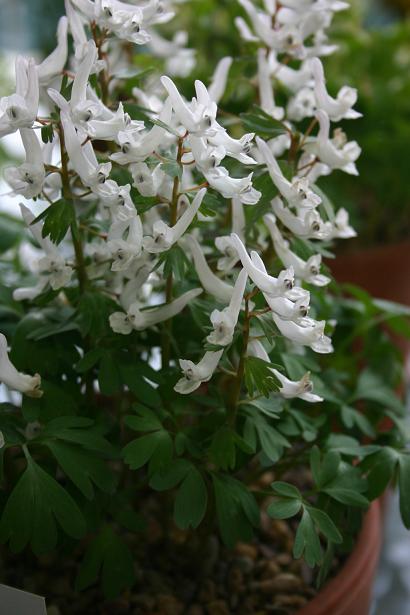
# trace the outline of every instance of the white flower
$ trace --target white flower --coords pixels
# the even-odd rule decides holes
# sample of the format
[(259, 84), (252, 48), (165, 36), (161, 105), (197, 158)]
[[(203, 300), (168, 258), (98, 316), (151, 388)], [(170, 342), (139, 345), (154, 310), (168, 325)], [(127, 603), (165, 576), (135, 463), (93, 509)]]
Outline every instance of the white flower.
[(332, 140), (329, 138), (330, 124), (329, 117), (325, 111), (319, 110), (316, 115), (319, 121), (320, 127), (318, 138), (308, 141), (303, 148), (310, 153), (315, 154), (322, 162), (332, 169), (339, 169), (349, 174), (358, 175), (358, 172), (355, 163), (361, 153), (361, 149), (356, 141), (347, 142), (345, 135), (341, 130), (335, 131), (335, 136)]
[(255, 357), (269, 363), (271, 362), (268, 354), (262, 343), (256, 339), (252, 339), (249, 343), (247, 349), (247, 355), (251, 357)]
[(284, 116), (284, 108), (276, 106), (273, 91), (268, 62), (266, 55), (266, 50), (263, 48), (259, 48), (258, 53), (258, 81), (259, 87), (260, 105), (263, 111), (277, 120), (282, 120)]
[(357, 101), (357, 90), (347, 86), (342, 87), (337, 95), (336, 99), (329, 96), (326, 87), (326, 82), (322, 63), (319, 58), (312, 58), (311, 65), (315, 81), (315, 95), (318, 108), (326, 112), (330, 119), (336, 122), (342, 119), (356, 119), (363, 116), (352, 108)]
[(244, 135), (239, 139), (235, 139), (230, 136), (227, 131), (216, 122), (217, 129), (214, 134), (208, 136), (207, 139), (209, 143), (215, 146), (223, 147), (227, 156), (234, 158), (243, 164), (252, 165), (257, 162), (249, 154), (251, 151), (251, 143), (254, 137), (254, 133), (248, 133)]
[(169, 227), (164, 221), (160, 220), (154, 223), (153, 227), (152, 236), (146, 236), (143, 240), (143, 245), (144, 249), (151, 253), (160, 253), (170, 249), (182, 236), (187, 230), (196, 215), (205, 195), (207, 191), (203, 187), (196, 195), (191, 205), (186, 210), (173, 227)]
[(351, 238), (357, 236), (357, 234), (353, 227), (349, 223), (349, 217), (348, 213), (344, 208), (340, 208), (337, 213), (333, 222), (333, 237), (346, 239)]
[(115, 221), (110, 227), (107, 239), (107, 246), (111, 253), (111, 257), (113, 261), (111, 268), (112, 271), (127, 271), (135, 261), (141, 255), (143, 234), (141, 218), (137, 215), (135, 210), (124, 212), (124, 216)]
[(114, 332), (126, 335), (130, 333), (134, 330), (140, 331), (170, 319), (178, 314), (193, 300), (203, 292), (202, 289), (192, 289), (169, 303), (156, 307), (142, 310), (138, 303), (133, 303), (129, 308), (126, 314), (122, 312), (116, 312), (111, 315), (109, 319), (110, 325)]
[(52, 289), (56, 290), (67, 285), (71, 278), (73, 270), (70, 266), (66, 265), (66, 261), (61, 255), (56, 247), (49, 238), (43, 238), (42, 233), (43, 223), (40, 221), (35, 224), (32, 224), (36, 217), (31, 212), (25, 205), (20, 204), (22, 216), (27, 227), (37, 242), (44, 251), (46, 255), (39, 259), (37, 265), (38, 271), (42, 277), (38, 282), (36, 286), (29, 288), (22, 288), (16, 289), (13, 293), (13, 298), (18, 301), (25, 299), (33, 299), (42, 293), (49, 282)]
[(323, 401), (323, 398), (313, 393), (313, 385), (310, 378), (310, 373), (308, 372), (298, 381), (293, 381), (274, 368), (271, 368), (271, 370), (279, 381), (280, 381), (281, 385), (279, 392), (285, 399), (299, 398), (310, 403), (315, 403)]
[(37, 116), (39, 101), (39, 86), (35, 63), (33, 58), (25, 58), (21, 56), (17, 56), (15, 65), (16, 81), (16, 93), (11, 96), (0, 98), (0, 138), (6, 135), (14, 132), (20, 128), (30, 128), (35, 120)]
[(310, 64), (310, 60), (303, 61), (299, 69), (292, 68), (285, 64), (280, 63), (277, 59), (276, 54), (272, 51), (268, 57), (269, 66), (271, 75), (292, 92), (296, 94), (300, 90), (309, 85), (312, 80), (312, 70)]
[(220, 193), (225, 198), (229, 199), (234, 197), (238, 197), (242, 203), (250, 205), (256, 204), (261, 197), (261, 193), (253, 188), (252, 181), (253, 173), (251, 173), (246, 177), (239, 179), (230, 177), (229, 173), (225, 167), (218, 167), (203, 173), (210, 186)]
[(211, 82), (208, 88), (208, 92), (211, 99), (217, 103), (221, 100), (224, 94), (226, 87), (228, 75), (233, 61), (232, 57), (227, 56), (221, 59), (218, 63), (212, 77)]
[(2, 449), (5, 445), (5, 440), (3, 432), (0, 431), (0, 449)]
[(28, 199), (38, 196), (42, 190), (45, 178), (45, 173), (41, 146), (33, 129), (29, 128), (21, 128), (20, 132), (23, 144), (26, 154), (26, 162), (18, 167), (10, 167), (5, 169), (4, 176), (7, 182), (13, 190), (14, 194), (19, 194)]
[(91, 71), (97, 58), (97, 49), (93, 40), (89, 40), (88, 45), (87, 52), (79, 65), (72, 85), (71, 98), (69, 102), (58, 92), (50, 87), (47, 92), (51, 98), (65, 115), (70, 116), (75, 126), (88, 132), (88, 123), (97, 118), (103, 113), (103, 107), (99, 100), (87, 97), (88, 83)]
[(321, 202), (321, 198), (310, 189), (308, 178), (295, 178), (292, 183), (285, 178), (276, 160), (267, 144), (261, 139), (257, 137), (257, 142), (258, 148), (267, 166), (271, 179), (281, 194), (288, 202), (292, 206), (298, 208), (309, 209), (317, 207)]
[(214, 310), (211, 315), (211, 322), (213, 326), (213, 332), (207, 336), (207, 341), (212, 344), (222, 346), (226, 346), (232, 342), (234, 331), (237, 324), (247, 280), (247, 275), (246, 270), (242, 269), (236, 281), (229, 306), (222, 311)]
[(171, 100), (174, 111), (181, 125), (190, 133), (199, 136), (209, 134), (214, 131), (214, 124), (217, 112), (217, 105), (210, 97), (205, 85), (199, 80), (195, 81), (196, 98), (193, 98), (191, 103), (186, 103), (180, 94), (173, 81), (168, 76), (162, 76), (161, 81)]
[(208, 264), (204, 256), (200, 246), (196, 239), (191, 235), (185, 235), (181, 243), (182, 247), (187, 246), (193, 258), (196, 271), (199, 279), (204, 289), (210, 294), (223, 303), (229, 303), (232, 297), (233, 287), (222, 280), (213, 273)]
[(179, 361), (183, 376), (177, 383), (174, 388), (175, 391), (181, 394), (188, 394), (198, 389), (201, 384), (210, 380), (218, 365), (224, 351), (223, 349), (216, 352), (208, 351), (205, 354), (201, 361), (197, 364), (193, 363), (192, 361), (180, 359)]
[(152, 197), (158, 195), (160, 187), (164, 181), (165, 175), (159, 163), (152, 172), (146, 163), (141, 162), (129, 165), (129, 169), (133, 177), (133, 184), (141, 195), (145, 197)]
[(140, 121), (132, 121), (127, 113), (124, 112), (123, 104), (120, 103), (116, 112), (112, 112), (106, 107), (101, 105), (101, 119), (93, 119), (89, 121), (87, 126), (88, 134), (94, 139), (111, 141), (116, 140), (119, 132), (124, 131), (136, 130), (137, 132), (144, 129), (144, 122)]
[(66, 149), (72, 166), (75, 171), (79, 176), (83, 184), (98, 194), (99, 186), (105, 182), (111, 170), (111, 163), (99, 164), (90, 141), (86, 141), (85, 145), (77, 132), (71, 119), (63, 110), (61, 113), (61, 120), (64, 132)]
[[(239, 259), (239, 256), (235, 245), (230, 236), (223, 236), (215, 238), (215, 247), (224, 255), (218, 259), (217, 268), (220, 271), (229, 271), (235, 266)], [(238, 235), (242, 241), (244, 240), (245, 228), (245, 220), (243, 204), (238, 197), (233, 197), (231, 204), (232, 232)]]
[(32, 376), (19, 372), (10, 360), (7, 351), (7, 341), (5, 336), (0, 332), (0, 382), (4, 383), (9, 389), (20, 392), (30, 397), (38, 398), (42, 396), (43, 392), (40, 388), (41, 386), (41, 378), (39, 374)]
[(272, 207), (275, 214), (287, 228), (293, 232), (296, 236), (323, 240), (332, 237), (333, 227), (330, 222), (324, 222), (316, 210), (301, 210), (301, 214), (297, 215), (293, 214), (289, 208), (285, 207), (280, 198), (275, 198), (272, 202)]
[(291, 98), (287, 106), (287, 117), (294, 121), (300, 121), (307, 117), (309, 118), (314, 116), (317, 109), (316, 100), (313, 90), (308, 87), (300, 89), (293, 98)]
[[(121, 148), (121, 152), (113, 153), (110, 158), (121, 165), (143, 161), (163, 144), (166, 139), (167, 133), (166, 129), (158, 125), (154, 125), (151, 130), (142, 132), (140, 127), (133, 122), (130, 128), (124, 131), (118, 131), (117, 140)], [(165, 125), (170, 125), (172, 117), (172, 104), (169, 97), (165, 102), (158, 119)]]
[(330, 278), (320, 273), (321, 262), (322, 258), (320, 254), (313, 255), (306, 261), (305, 261), (289, 249), (289, 242), (284, 239), (277, 228), (275, 218), (272, 214), (267, 214), (264, 218), (274, 244), (275, 251), (281, 260), (285, 267), (293, 267), (296, 278), (307, 282), (319, 287), (323, 287), (330, 282)]
[(68, 24), (68, 20), (66, 16), (64, 16), (59, 19), (57, 30), (57, 45), (53, 52), (42, 61), (36, 68), (40, 85), (47, 85), (52, 79), (61, 74), (64, 69), (67, 60), (68, 50), (67, 36)]
[[(296, 288), (294, 290), (294, 272), (292, 268), (282, 271), (277, 278), (272, 276), (267, 273), (264, 267), (262, 268), (257, 253), (252, 252), (252, 256), (255, 254), (258, 261), (258, 267), (249, 256), (244, 245), (240, 239), (236, 234), (232, 234), (231, 236), (239, 255), (242, 265), (246, 270), (249, 276), (254, 283), (262, 292), (271, 297), (285, 297), (296, 300), (302, 297)], [(307, 293), (304, 290), (303, 296)]]
[(122, 210), (131, 212), (135, 210), (135, 208), (130, 194), (131, 188), (130, 184), (119, 186), (114, 180), (106, 180), (106, 182), (100, 186), (99, 191), (100, 203), (105, 207), (109, 207), (112, 215), (116, 218)]
[(277, 315), (273, 313), (273, 319), (279, 330), (283, 336), (292, 341), (303, 346), (308, 346), (317, 353), (326, 354), (331, 353), (333, 349), (330, 338), (323, 333), (326, 325), (325, 321), (318, 321), (308, 318), (304, 319), (303, 325), (290, 320), (283, 320)]
[(171, 41), (165, 39), (153, 30), (150, 30), (150, 40), (148, 44), (150, 49), (155, 56), (165, 60), (165, 67), (168, 74), (179, 77), (187, 77), (192, 71), (196, 63), (195, 59), (196, 51), (185, 47), (188, 39), (188, 34), (184, 31), (179, 31), (175, 33)]

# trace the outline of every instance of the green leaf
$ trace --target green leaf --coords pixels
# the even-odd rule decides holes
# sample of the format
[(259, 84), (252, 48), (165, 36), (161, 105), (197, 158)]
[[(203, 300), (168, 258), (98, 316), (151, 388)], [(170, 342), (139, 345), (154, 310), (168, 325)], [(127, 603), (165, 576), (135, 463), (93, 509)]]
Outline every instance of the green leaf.
[(394, 390), (389, 388), (382, 379), (382, 377), (369, 370), (364, 370), (359, 377), (356, 390), (353, 399), (358, 400), (362, 399), (376, 402), (394, 411), (401, 416), (405, 414), (405, 409), (403, 404)]
[(143, 407), (139, 407), (137, 411), (137, 416), (132, 415), (125, 417), (125, 423), (132, 429), (136, 431), (146, 432), (155, 431), (162, 429), (162, 424), (156, 414), (152, 410)]
[(101, 458), (89, 452), (83, 450), (77, 446), (59, 441), (52, 441), (46, 443), (56, 459), (59, 465), (64, 472), (83, 494), (86, 498), (91, 500), (94, 495), (93, 483), (104, 492), (111, 494), (114, 492), (116, 483), (115, 477)]
[(172, 178), (172, 179), (177, 178), (181, 181), (182, 175), (182, 167), (178, 162), (173, 160), (169, 160), (169, 161), (161, 163), (160, 167), (163, 172)]
[(101, 573), (104, 594), (107, 599), (113, 599), (119, 595), (124, 589), (132, 587), (135, 581), (133, 557), (128, 547), (122, 539), (115, 533), (111, 527), (105, 526), (98, 536), (93, 540), (87, 550), (83, 561), (79, 569), (76, 581), (76, 590), (82, 591), (95, 583)]
[(250, 541), (253, 536), (253, 527), (258, 527), (260, 519), (260, 514), (258, 505), (254, 497), (248, 490), (245, 485), (234, 479), (226, 476), (214, 475), (213, 481), (216, 509), (219, 529), (224, 543), (229, 547), (233, 547), (237, 541)]
[(103, 353), (103, 350), (99, 348), (94, 348), (85, 354), (75, 366), (76, 371), (80, 373), (84, 373), (88, 371), (93, 368), (100, 359)]
[(323, 511), (319, 509), (308, 506), (306, 508), (308, 511), (315, 524), (323, 535), (330, 541), (337, 544), (341, 543), (343, 539), (339, 531), (329, 516)]
[(183, 480), (176, 496), (174, 511), (174, 518), (176, 525), (182, 529), (187, 529), (191, 527), (195, 530), (199, 525), (204, 517), (206, 512), (208, 495), (206, 486), (203, 477), (196, 468), (192, 467)]
[[(75, 218), (74, 208), (72, 203), (64, 199), (60, 199), (49, 206), (41, 215), (44, 220), (44, 224), (42, 230), (42, 237), (47, 237), (48, 235), (53, 243), (58, 244), (63, 240)], [(35, 224), (39, 217), (37, 217), (32, 224)]]
[(283, 124), (275, 119), (260, 108), (255, 106), (252, 112), (240, 114), (245, 129), (254, 132), (260, 136), (271, 138), (285, 133), (286, 131)]
[(410, 453), (405, 453), (400, 455), (399, 460), (399, 501), (401, 517), (406, 528), (410, 529)]
[(217, 432), (213, 436), (209, 452), (212, 460), (218, 467), (226, 470), (235, 468), (236, 459), (235, 432), (231, 429), (227, 427), (223, 427), (216, 431)]
[(54, 548), (57, 542), (57, 534), (56, 521), (65, 533), (74, 538), (79, 539), (84, 535), (86, 528), (84, 518), (76, 503), (61, 485), (38, 465), (28, 453), (27, 458), (27, 467), (21, 476), (10, 495), (5, 506), (0, 524), (0, 538), (2, 542), (10, 541), (10, 549), (14, 552), (19, 552), (30, 542), (34, 552), (39, 554)]
[(163, 491), (175, 488), (184, 478), (193, 467), (191, 463), (185, 459), (176, 459), (168, 466), (162, 468), (157, 472), (151, 476), (149, 483), (150, 487), (158, 491)]
[(280, 387), (280, 383), (274, 375), (270, 368), (278, 366), (267, 362), (257, 357), (247, 357), (245, 364), (245, 383), (250, 396), (253, 397), (258, 393), (268, 398), (272, 391), (279, 391)]
[(316, 531), (313, 521), (308, 511), (305, 508), (295, 536), (293, 552), (295, 559), (299, 559), (303, 554), (307, 564), (311, 567), (313, 567), (321, 562), (322, 558), (322, 551), (319, 538)]
[(108, 353), (104, 353), (99, 363), (98, 378), (99, 385), (102, 395), (111, 396), (121, 391), (122, 385), (120, 372), (118, 363), (113, 355)]
[(4, 253), (18, 244), (21, 239), (23, 235), (23, 228), (21, 224), (16, 220), (10, 217), (5, 214), (0, 214), (0, 254)]
[(301, 500), (293, 499), (283, 499), (272, 502), (267, 509), (267, 514), (271, 517), (275, 519), (286, 519), (295, 516), (300, 511), (302, 504)]
[(150, 461), (150, 473), (157, 471), (171, 462), (173, 445), (170, 435), (164, 430), (159, 430), (132, 441), (123, 450), (123, 455), (125, 462), (131, 469), (136, 470), (143, 466)]
[(281, 496), (289, 498), (297, 499), (301, 500), (302, 496), (298, 488), (291, 484), (286, 482), (280, 481), (276, 481), (271, 484), (271, 486), (274, 492)]
[(363, 508), (367, 508), (370, 502), (361, 494), (349, 489), (345, 488), (332, 487), (322, 490), (327, 494), (337, 501), (348, 506), (351, 506)]

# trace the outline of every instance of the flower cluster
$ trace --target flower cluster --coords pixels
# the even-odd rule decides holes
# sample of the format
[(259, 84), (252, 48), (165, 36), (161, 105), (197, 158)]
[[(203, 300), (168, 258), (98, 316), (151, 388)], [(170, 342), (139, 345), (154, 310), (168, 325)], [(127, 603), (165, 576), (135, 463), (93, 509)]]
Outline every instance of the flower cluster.
[[(0, 136), (20, 130), (27, 161), (4, 172), (13, 194), (46, 202), (48, 207), (36, 218), (29, 208), (21, 204), (22, 217), (41, 251), (32, 269), (37, 278), (34, 286), (15, 289), (14, 300), (33, 301), (49, 289), (63, 293), (78, 284), (81, 293), (92, 286), (110, 294), (119, 306), (108, 318), (113, 333), (124, 335), (162, 327), (198, 300), (209, 306), (209, 331), (197, 363), (182, 357), (179, 361), (182, 374), (174, 389), (181, 394), (191, 393), (210, 380), (217, 370), (226, 371), (225, 361), (236, 371), (241, 396), (244, 362), (250, 357), (266, 364), (282, 397), (317, 402), (308, 373), (299, 381), (292, 381), (269, 362), (270, 342), (252, 328), (253, 319), (268, 315), (276, 336), (303, 353), (305, 347), (322, 354), (333, 352), (326, 322), (311, 315), (311, 294), (320, 293), (331, 279), (321, 271), (321, 244), (355, 235), (345, 210), (333, 211), (316, 185), (320, 177), (337, 170), (355, 175), (360, 148), (337, 127), (331, 134), (331, 123), (360, 117), (354, 107), (357, 96), (352, 88), (344, 87), (334, 96), (328, 92), (321, 58), (335, 51), (325, 35), (335, 12), (345, 9), (347, 3), (336, 0), (264, 0), (263, 9), (250, 0), (238, 0), (247, 17), (237, 17), (236, 25), (242, 38), (254, 51), (259, 105), (255, 113), (278, 134), (267, 140), (254, 133), (238, 134), (236, 125), (219, 112), (233, 61), (229, 56), (220, 61), (208, 85), (196, 79), (194, 97), (188, 101), (171, 77), (186, 77), (196, 64), (193, 51), (185, 48), (187, 36), (181, 31), (169, 42), (154, 29), (173, 18), (176, 2), (161, 0), (129, 3), (118, 0), (65, 0), (67, 16), (60, 19), (55, 50), (40, 64), (19, 56), (16, 61), (16, 93), (0, 100)], [(122, 75), (127, 67), (127, 45), (145, 45), (164, 62), (170, 76), (147, 77), (142, 87), (133, 87), (131, 101), (124, 96)], [(2, 380), (15, 390), (38, 395), (39, 377), (29, 378), (11, 369), (4, 347)], [(185, 285), (177, 284), (169, 260), (177, 253), (190, 260), (190, 273)], [(162, 367), (176, 366), (177, 355), (169, 346), (170, 330), (162, 346)], [(49, 117), (39, 117), (39, 96), (49, 104)], [(234, 342), (242, 332), (243, 343), (238, 356)], [(72, 39), (74, 54), (68, 59), (68, 33)], [(45, 142), (43, 147), (37, 136), (40, 128)], [(281, 105), (275, 96), (277, 89), (282, 93)], [(130, 111), (140, 109), (139, 117)]]

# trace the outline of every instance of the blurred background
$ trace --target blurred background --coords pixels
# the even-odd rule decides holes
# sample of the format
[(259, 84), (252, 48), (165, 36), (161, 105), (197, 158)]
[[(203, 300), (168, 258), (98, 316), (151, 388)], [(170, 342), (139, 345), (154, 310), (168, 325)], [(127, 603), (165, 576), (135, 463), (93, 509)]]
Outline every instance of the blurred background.
[[(340, 45), (339, 52), (326, 60), (329, 89), (333, 92), (346, 83), (359, 89), (358, 109), (364, 117), (345, 126), (350, 140), (357, 140), (364, 151), (358, 163), (360, 175), (358, 179), (342, 173), (335, 173), (321, 180), (323, 188), (338, 206), (348, 209), (354, 226), (358, 232), (358, 239), (343, 242), (339, 249), (344, 250), (333, 273), (341, 280), (358, 283), (377, 296), (410, 304), (410, 21), (410, 0), (350, 0), (352, 9), (338, 15), (334, 22), (332, 39)], [(63, 0), (0, 0), (0, 97), (11, 93), (14, 87), (14, 56), (22, 52), (41, 57), (54, 49), (56, 24), (64, 9)], [(189, 34), (188, 46), (198, 48), (196, 78), (208, 79), (218, 59), (226, 55), (239, 56), (240, 42), (232, 22), (239, 9), (234, 0), (193, 0), (179, 7), (178, 17), (165, 30), (185, 29)], [(375, 590), (374, 615), (410, 615), (410, 534), (405, 531), (400, 521), (396, 499), (392, 497), (386, 523), (386, 540)], [(8, 188), (2, 178), (1, 167), (21, 157), (19, 138), (11, 134), (0, 146), (0, 258), (18, 229), (12, 215), (17, 213), (17, 199), (7, 195)], [(226, 109), (237, 113), (246, 101), (248, 89), (246, 63), (234, 65), (235, 87), (227, 97)], [(144, 62), (144, 50), (140, 51), (140, 62)], [(186, 83), (189, 90), (192, 79), (188, 76)]]

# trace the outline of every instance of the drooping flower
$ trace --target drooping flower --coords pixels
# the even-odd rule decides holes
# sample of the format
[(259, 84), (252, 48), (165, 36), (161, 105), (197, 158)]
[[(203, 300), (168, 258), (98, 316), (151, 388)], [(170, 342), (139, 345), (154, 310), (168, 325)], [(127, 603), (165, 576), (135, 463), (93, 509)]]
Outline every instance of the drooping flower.
[(296, 300), (307, 294), (301, 289), (294, 288), (294, 272), (292, 268), (282, 271), (277, 278), (270, 275), (264, 270), (258, 267), (249, 256), (245, 247), (241, 240), (236, 234), (232, 234), (231, 236), (239, 255), (242, 265), (246, 270), (249, 276), (257, 287), (264, 293), (272, 297), (284, 297)]
[(217, 105), (210, 97), (205, 85), (200, 81), (195, 81), (196, 96), (189, 104), (185, 102), (174, 83), (168, 76), (162, 76), (161, 81), (171, 100), (173, 108), (178, 120), (187, 132), (199, 136), (210, 134), (214, 129), (213, 125), (216, 118), (217, 109)]
[(287, 207), (285, 207), (281, 199), (277, 197), (272, 202), (272, 209), (279, 220), (296, 236), (314, 239), (319, 239), (323, 240), (328, 239), (332, 236), (333, 230), (332, 224), (328, 221), (324, 222), (319, 213), (315, 210), (302, 210), (300, 214), (296, 215)]
[(16, 84), (16, 93), (0, 99), (0, 138), (16, 131), (20, 128), (31, 128), (37, 116), (39, 101), (39, 85), (35, 62), (33, 58), (25, 58), (21, 56), (17, 56), (15, 64)]
[(160, 163), (151, 171), (146, 163), (140, 162), (139, 163), (135, 163), (129, 166), (129, 169), (133, 177), (133, 184), (141, 195), (145, 197), (152, 197), (158, 195), (159, 189), (165, 178), (165, 174), (162, 169)]
[(181, 243), (182, 246), (186, 245), (188, 248), (193, 258), (196, 271), (201, 284), (205, 290), (207, 292), (223, 303), (229, 303), (232, 297), (233, 287), (222, 280), (212, 272), (206, 260), (198, 241), (191, 235), (185, 235)]
[(188, 34), (184, 31), (179, 31), (174, 34), (172, 40), (168, 40), (159, 35), (157, 32), (152, 29), (150, 31), (150, 39), (148, 43), (150, 49), (155, 56), (161, 58), (165, 61), (165, 67), (167, 74), (178, 77), (187, 77), (192, 71), (196, 62), (195, 58), (196, 50), (186, 47), (188, 40)]
[(236, 281), (229, 306), (222, 311), (214, 310), (211, 315), (211, 322), (214, 330), (207, 336), (207, 341), (212, 344), (222, 346), (226, 346), (232, 342), (235, 328), (237, 324), (247, 280), (247, 272), (242, 268)]
[(141, 331), (165, 321), (169, 320), (181, 312), (188, 304), (202, 293), (202, 289), (197, 288), (189, 291), (169, 303), (156, 307), (150, 307), (146, 309), (142, 309), (138, 303), (132, 303), (126, 313), (122, 312), (116, 312), (112, 314), (109, 319), (110, 325), (114, 332), (125, 335), (129, 334), (133, 330)]
[(355, 229), (349, 224), (349, 214), (344, 208), (340, 208), (337, 212), (335, 218), (333, 222), (333, 237), (346, 239), (351, 238), (357, 236)]
[(306, 317), (302, 325), (291, 320), (283, 320), (278, 315), (273, 314), (274, 321), (282, 335), (286, 338), (294, 342), (303, 346), (308, 346), (317, 353), (323, 354), (327, 354), (333, 351), (332, 343), (330, 338), (324, 334), (326, 321), (316, 321)]
[(258, 148), (267, 166), (271, 179), (281, 194), (288, 202), (291, 206), (305, 210), (317, 207), (321, 202), (321, 198), (310, 189), (309, 184), (309, 180), (305, 178), (296, 178), (291, 182), (285, 178), (276, 160), (267, 144), (257, 136), (257, 142)]
[(26, 154), (26, 162), (18, 167), (9, 167), (4, 170), (4, 177), (13, 190), (14, 194), (19, 194), (28, 199), (38, 196), (42, 191), (45, 178), (45, 172), (41, 147), (35, 132), (30, 128), (20, 128), (21, 137)]
[(296, 278), (307, 282), (319, 287), (323, 287), (330, 282), (330, 278), (320, 273), (320, 270), (322, 258), (320, 254), (315, 254), (305, 261), (292, 251), (289, 246), (289, 242), (283, 238), (276, 225), (275, 217), (271, 214), (267, 214), (264, 219), (270, 233), (274, 246), (275, 250), (285, 267), (293, 267)]
[(168, 226), (164, 221), (160, 220), (154, 223), (152, 232), (152, 236), (145, 236), (143, 240), (143, 245), (144, 249), (151, 253), (160, 253), (170, 249), (185, 233), (195, 217), (207, 191), (204, 187), (196, 195), (192, 203), (181, 216), (173, 227)]
[(7, 338), (0, 332), (0, 382), (4, 383), (9, 389), (20, 392), (30, 397), (38, 398), (42, 396), (43, 392), (41, 389), (41, 378), (39, 374), (32, 376), (19, 372), (10, 360), (8, 355), (7, 346)]
[(36, 67), (40, 85), (47, 85), (57, 76), (61, 75), (67, 61), (68, 49), (67, 35), (68, 27), (68, 20), (66, 16), (62, 16), (58, 22), (57, 31), (57, 47)]
[(246, 177), (240, 179), (231, 177), (227, 169), (223, 167), (218, 167), (203, 173), (204, 174), (210, 186), (218, 192), (225, 198), (230, 199), (236, 197), (238, 197), (243, 204), (253, 205), (257, 203), (261, 197), (261, 193), (252, 187), (252, 181), (253, 173), (251, 173)]
[(211, 351), (206, 352), (204, 356), (199, 363), (196, 364), (188, 360), (180, 359), (179, 363), (183, 373), (183, 377), (178, 381), (174, 388), (175, 391), (181, 394), (189, 394), (199, 388), (202, 383), (207, 382), (211, 379), (218, 365), (223, 354), (224, 350), (223, 349), (215, 352)]
[(226, 89), (227, 80), (230, 69), (233, 61), (232, 57), (227, 56), (221, 59), (218, 63), (215, 69), (212, 77), (211, 82), (208, 88), (208, 92), (211, 99), (217, 103), (221, 100), (223, 96)]
[(362, 117), (362, 114), (353, 109), (358, 97), (356, 89), (346, 86), (342, 87), (338, 93), (336, 98), (332, 98), (328, 93), (326, 87), (326, 82), (322, 63), (319, 58), (311, 58), (311, 65), (315, 81), (315, 95), (318, 108), (326, 112), (330, 119), (336, 122), (345, 119), (356, 119)]
[(271, 370), (281, 384), (279, 391), (280, 395), (286, 399), (290, 399), (299, 398), (310, 403), (317, 403), (323, 401), (323, 398), (313, 393), (313, 385), (310, 378), (310, 373), (308, 372), (298, 381), (292, 381), (283, 374), (273, 367)]
[(260, 105), (263, 111), (277, 120), (282, 120), (284, 116), (284, 109), (276, 105), (274, 97), (268, 62), (266, 55), (266, 50), (262, 48), (259, 48), (258, 53), (258, 80), (260, 101)]
[[(215, 247), (224, 255), (218, 259), (217, 267), (219, 271), (230, 271), (235, 266), (239, 259), (239, 255), (230, 234), (225, 236), (217, 237), (215, 240)], [(244, 211), (242, 201), (237, 197), (232, 199), (231, 213), (232, 221), (232, 232), (239, 236), (242, 241), (244, 241), (245, 221)]]
[(339, 169), (351, 175), (358, 175), (358, 171), (355, 164), (361, 153), (361, 149), (356, 141), (347, 142), (346, 137), (342, 130), (335, 131), (335, 136), (331, 140), (329, 135), (330, 129), (330, 122), (329, 117), (325, 111), (319, 110), (316, 115), (320, 125), (320, 129), (317, 138), (309, 141), (303, 146), (306, 151), (315, 155), (325, 164), (332, 169)]
[(143, 231), (141, 219), (137, 214), (135, 210), (124, 212), (123, 216), (119, 217), (111, 226), (108, 233), (107, 242), (107, 246), (110, 251), (113, 262), (111, 268), (112, 271), (127, 271), (130, 267), (141, 254), (142, 249)]

